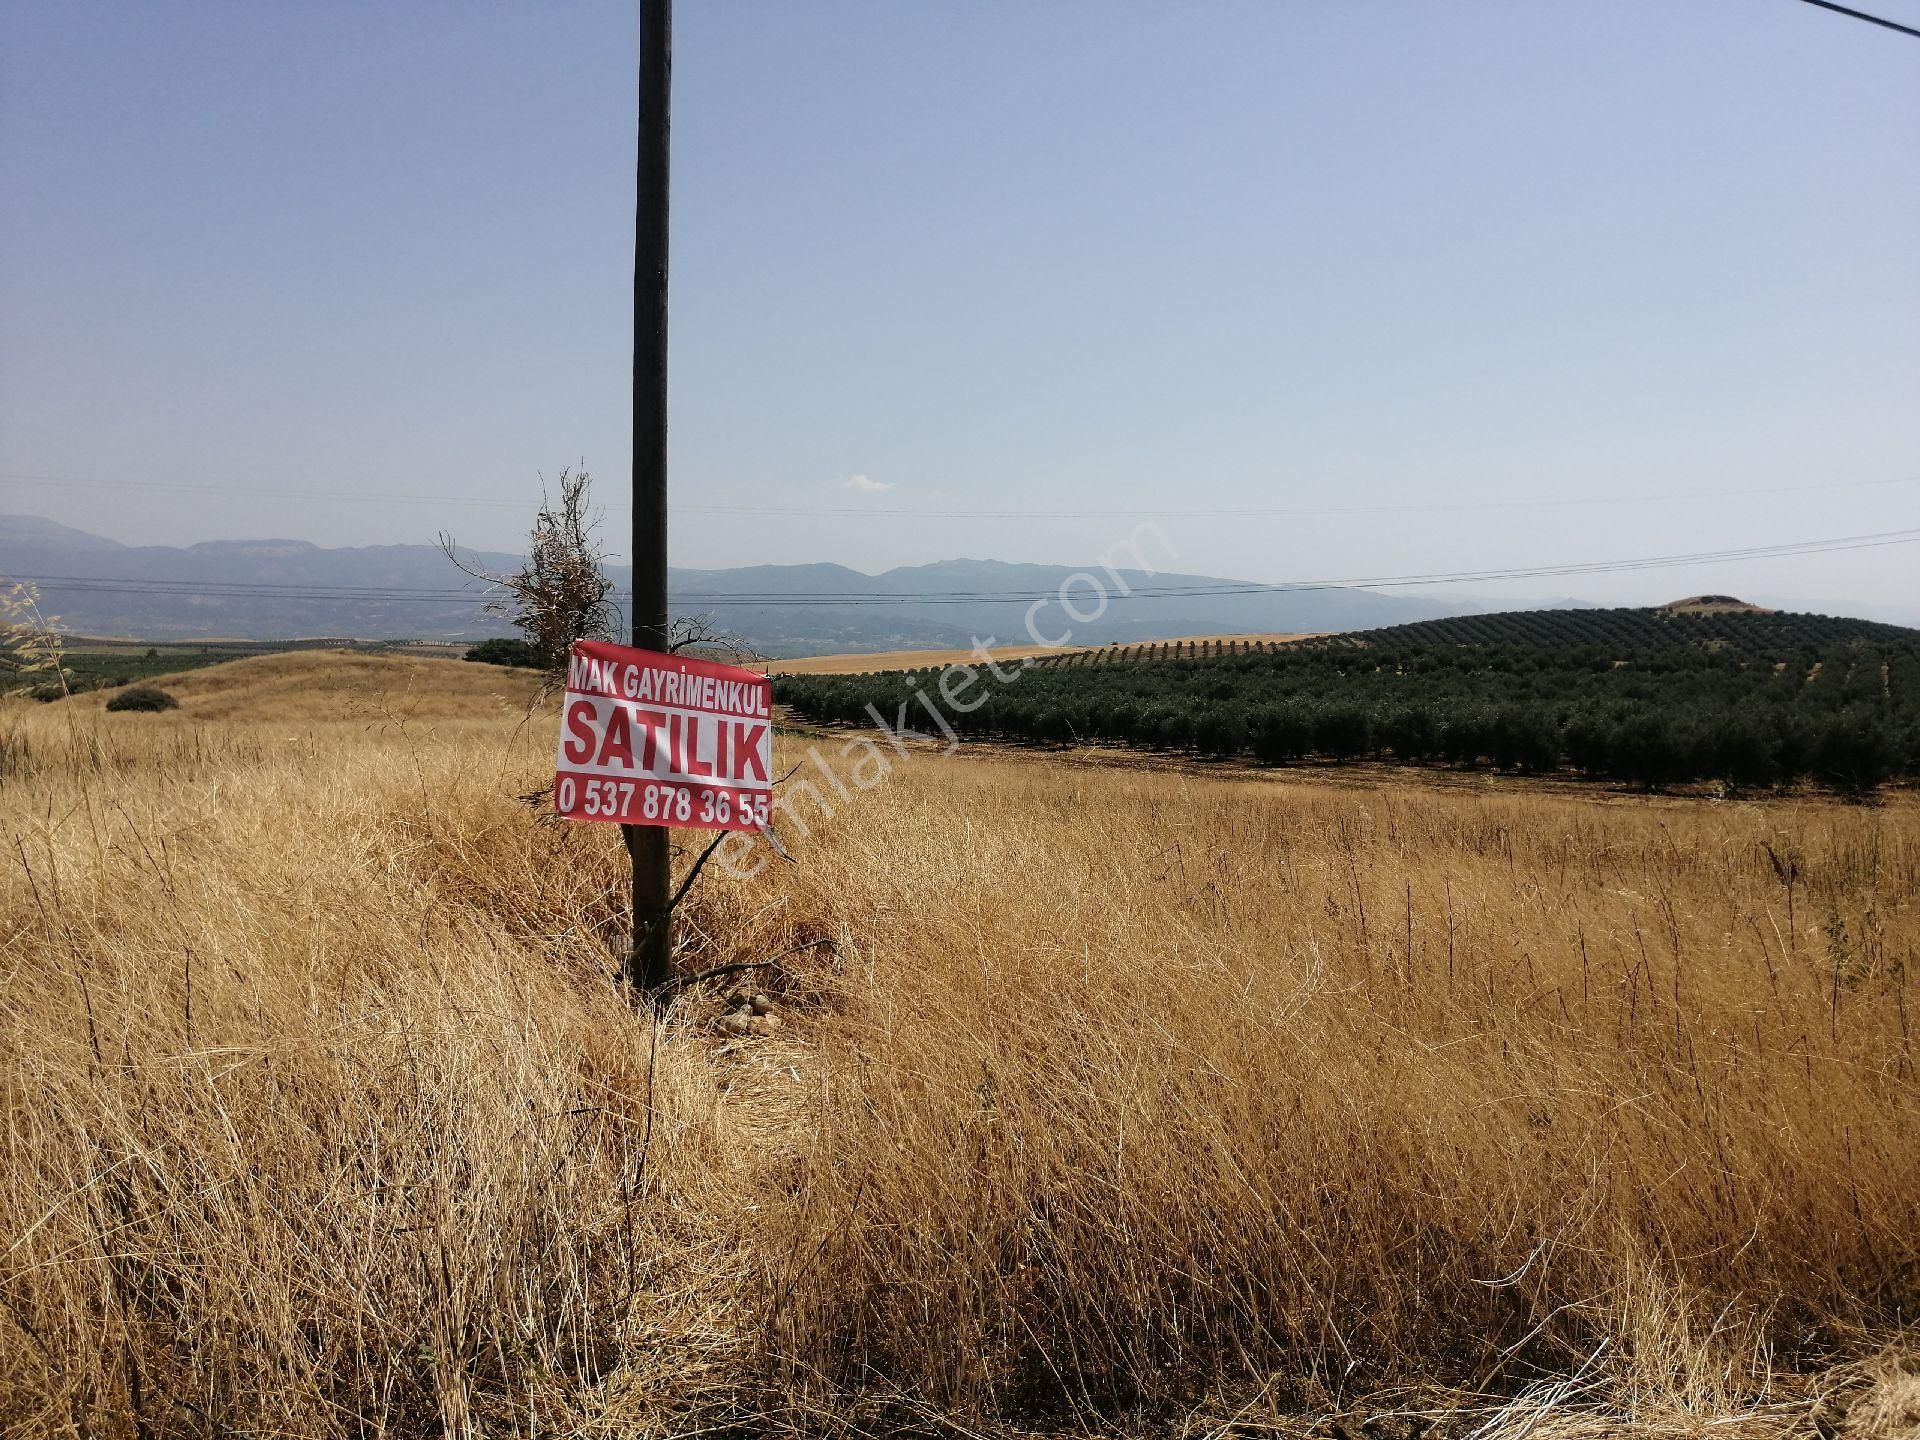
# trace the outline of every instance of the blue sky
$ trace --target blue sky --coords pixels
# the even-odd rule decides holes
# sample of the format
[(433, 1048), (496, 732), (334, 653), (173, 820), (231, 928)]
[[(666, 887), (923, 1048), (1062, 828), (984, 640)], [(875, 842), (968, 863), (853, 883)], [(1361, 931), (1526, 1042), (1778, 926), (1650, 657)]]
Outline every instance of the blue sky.
[[(681, 2), (676, 20), (672, 396), (673, 561), (692, 566), (831, 559), (867, 570), (963, 555), (1078, 563), (1130, 529), (1124, 510), (1157, 510), (1186, 570), (1263, 580), (1381, 575), (1721, 549), (1920, 525), (1920, 42), (1789, 0), (936, 4)], [(505, 549), (522, 533), (539, 474), (583, 457), (613, 503), (627, 475), (635, 21), (629, 3), (7, 3), (0, 28), (0, 510), (32, 512), (133, 542), (290, 535), (332, 545), (430, 539), (437, 530)], [(1915, 546), (1786, 561), (1484, 588), (1634, 602), (1721, 588), (1824, 607), (1920, 605)], [(1882, 13), (1920, 25), (1920, 0), (1878, 0)]]

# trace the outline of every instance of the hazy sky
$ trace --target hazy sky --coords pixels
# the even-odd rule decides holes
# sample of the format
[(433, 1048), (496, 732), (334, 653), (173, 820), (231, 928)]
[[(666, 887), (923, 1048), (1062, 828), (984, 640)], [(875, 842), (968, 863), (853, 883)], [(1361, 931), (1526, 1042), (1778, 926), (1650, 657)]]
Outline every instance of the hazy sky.
[[(1185, 570), (1265, 580), (1386, 575), (1713, 550), (1920, 525), (1920, 41), (1788, 0), (950, 4), (681, 2), (676, 16), (672, 330), (673, 561), (690, 566), (830, 559), (868, 570), (958, 556), (1082, 562), (1136, 523), (1106, 511), (1157, 510)], [(0, 18), (0, 510), (37, 513), (131, 542), (288, 535), (333, 545), (458, 537), (506, 549), (523, 534), (538, 476), (583, 456), (611, 503), (627, 480), (635, 7), (624, 3), (104, 3), (4, 0)], [(1477, 589), (1646, 602), (1708, 587), (1823, 606), (1920, 604), (1920, 545), (1803, 559)], [(1881, 14), (1920, 25), (1920, 0), (1876, 0)]]

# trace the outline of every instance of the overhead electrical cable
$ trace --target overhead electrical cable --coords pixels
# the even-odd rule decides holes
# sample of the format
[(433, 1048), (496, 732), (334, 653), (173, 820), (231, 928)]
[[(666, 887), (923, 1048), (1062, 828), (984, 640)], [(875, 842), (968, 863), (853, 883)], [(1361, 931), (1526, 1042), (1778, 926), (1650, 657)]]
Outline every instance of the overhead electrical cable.
[[(1272, 583), (1225, 582), (1190, 585), (1139, 585), (1107, 590), (1109, 601), (1277, 594), (1334, 589), (1386, 589), (1625, 572), (1861, 550), (1920, 543), (1920, 527), (1867, 534), (1627, 559)], [(211, 599), (264, 599), (473, 605), (498, 592), (488, 589), (382, 587), (257, 581), (206, 581), (46, 575), (14, 575), (56, 593), (106, 593), (193, 596)], [(1058, 598), (1062, 590), (1056, 589), (1009, 591), (676, 592), (671, 598), (680, 609), (742, 606), (847, 607), (953, 604), (1028, 603)], [(615, 590), (612, 599), (625, 599), (628, 592)], [(1092, 566), (1085, 572), (1099, 583)]]
[(1915, 29), (1878, 16), (1844, 6), (1828, 0), (1804, 0), (1805, 3), (1892, 30), (1907, 35), (1920, 38), (1920, 29)]
[[(1353, 516), (1689, 503), (1764, 496), (1876, 489), (1920, 483), (1920, 476), (1886, 479), (1729, 488), (1686, 492), (1612, 492), (1511, 499), (1491, 498), (1446, 499), (1384, 504), (1187, 507), (1128, 506), (1081, 508), (919, 508), (855, 505), (696, 504), (672, 506), (674, 514), (701, 515), (925, 520), (930, 519), (980, 519), (1225, 518)], [(529, 499), (315, 489), (224, 486), (187, 483), (123, 481), (22, 474), (0, 475), (8, 483), (106, 490), (125, 493), (198, 494), (288, 500), (342, 501), (357, 504), (407, 504), (528, 510)], [(624, 511), (625, 506), (614, 504), (602, 508)]]

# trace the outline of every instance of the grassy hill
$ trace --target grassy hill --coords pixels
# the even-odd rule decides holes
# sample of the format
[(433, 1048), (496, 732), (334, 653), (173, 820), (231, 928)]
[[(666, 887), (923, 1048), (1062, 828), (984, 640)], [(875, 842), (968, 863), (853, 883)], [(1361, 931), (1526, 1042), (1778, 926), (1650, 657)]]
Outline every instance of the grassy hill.
[[(1920, 631), (1860, 620), (1721, 607), (1540, 611), (1451, 618), (1276, 644), (1180, 643), (1049, 656), (996, 681), (981, 677), (941, 718), (959, 735), (1045, 743), (1111, 743), (1219, 758), (1249, 757), (1268, 763), (1369, 760), (1534, 772), (1560, 771), (1656, 786), (1705, 778), (1754, 787), (1809, 779), (1849, 792), (1870, 789), (1893, 776), (1920, 774)], [(782, 676), (775, 695), (806, 718), (869, 724), (869, 704), (888, 717), (910, 700), (909, 724), (937, 729), (923, 696), (940, 694), (941, 673), (925, 670), (855, 677)]]
[[(494, 718), (525, 712), (541, 680), (535, 672), (507, 667), (359, 651), (298, 651), (246, 657), (157, 678), (153, 681), (181, 702), (177, 716), (184, 721), (254, 721), (288, 723), (387, 718), (423, 721)], [(103, 708), (112, 692), (79, 696), (73, 703)]]
[(0, 695), (23, 692), (44, 700), (137, 683), (147, 683), (189, 671), (248, 658), (291, 653), (340, 652), (368, 656), (399, 655), (457, 659), (466, 647), (428, 642), (361, 642), (340, 638), (318, 638), (282, 641), (257, 641), (230, 639), (175, 642), (65, 635), (60, 638), (60, 662), (65, 678), (65, 691), (50, 669), (20, 669), (0, 656)]

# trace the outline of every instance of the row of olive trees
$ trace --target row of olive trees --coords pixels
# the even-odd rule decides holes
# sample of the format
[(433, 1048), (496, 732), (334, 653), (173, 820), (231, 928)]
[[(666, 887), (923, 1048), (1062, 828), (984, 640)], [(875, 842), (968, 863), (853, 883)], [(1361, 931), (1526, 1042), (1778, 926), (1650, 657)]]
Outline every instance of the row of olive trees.
[[(1263, 763), (1380, 760), (1535, 773), (1564, 770), (1653, 787), (1706, 778), (1754, 788), (1806, 779), (1851, 793), (1868, 790), (1897, 774), (1920, 774), (1920, 711), (1904, 689), (1872, 701), (1851, 695), (1835, 705), (1803, 683), (1792, 693), (1751, 670), (1725, 686), (1709, 673), (1690, 686), (1673, 674), (1652, 688), (1586, 685), (1577, 666), (1518, 686), (1511, 673), (1484, 668), (1471, 684), (1458, 675), (1441, 685), (1418, 669), (1383, 680), (1318, 663), (1301, 664), (1284, 690), (1248, 668), (1207, 662), (1191, 665), (1143, 665), (1129, 678), (1120, 667), (1027, 673), (946, 718), (963, 736), (1044, 744), (1112, 743), (1219, 758), (1250, 757)], [(917, 691), (936, 694), (937, 676), (923, 672), (859, 676), (787, 676), (777, 681), (775, 697), (809, 719), (831, 723), (868, 724), (870, 704), (887, 716)]]

